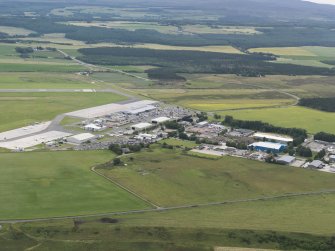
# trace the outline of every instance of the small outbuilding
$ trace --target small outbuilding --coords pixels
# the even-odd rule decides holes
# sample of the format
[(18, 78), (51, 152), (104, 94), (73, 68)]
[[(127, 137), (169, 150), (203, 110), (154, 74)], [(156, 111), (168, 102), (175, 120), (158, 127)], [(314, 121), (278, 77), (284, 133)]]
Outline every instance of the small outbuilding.
[(335, 155), (331, 155), (330, 154), (329, 159), (331, 162), (335, 162)]
[(76, 135), (66, 138), (68, 139), (66, 140), (70, 143), (75, 144), (82, 144), (88, 141), (92, 140), (96, 138), (96, 136), (90, 133), (84, 133)]

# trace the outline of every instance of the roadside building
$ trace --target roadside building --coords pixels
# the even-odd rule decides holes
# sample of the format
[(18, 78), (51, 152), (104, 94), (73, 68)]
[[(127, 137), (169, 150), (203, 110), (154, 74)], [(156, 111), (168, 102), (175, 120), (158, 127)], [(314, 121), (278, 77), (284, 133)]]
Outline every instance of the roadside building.
[(139, 123), (132, 126), (131, 125), (132, 130), (137, 131), (141, 131), (149, 128), (153, 126), (151, 125), (153, 124), (149, 123), (143, 122), (145, 123)]
[(75, 144), (82, 144), (91, 140), (95, 139), (96, 137), (96, 136), (90, 133), (84, 133), (76, 135), (66, 138), (68, 139), (66, 140), (70, 143)]
[(293, 163), (296, 159), (295, 157), (287, 155), (283, 156), (279, 158), (276, 160), (278, 164), (289, 165)]
[(171, 120), (170, 118), (166, 117), (157, 117), (159, 118), (152, 119), (152, 123), (155, 124), (161, 124)]
[(318, 160), (316, 160), (312, 161), (311, 164), (310, 162), (308, 166), (309, 168), (318, 169), (322, 169), (324, 167), (324, 163), (322, 161)]
[(272, 141), (280, 143), (287, 144), (293, 142), (293, 138), (281, 135), (273, 134), (269, 133), (255, 132), (257, 133), (253, 134), (253, 138), (258, 139), (256, 140), (261, 140)]
[(252, 149), (256, 151), (268, 152), (277, 153), (281, 152), (285, 150), (287, 146), (283, 144), (278, 143), (266, 142), (255, 142), (255, 143), (248, 145), (249, 149)]

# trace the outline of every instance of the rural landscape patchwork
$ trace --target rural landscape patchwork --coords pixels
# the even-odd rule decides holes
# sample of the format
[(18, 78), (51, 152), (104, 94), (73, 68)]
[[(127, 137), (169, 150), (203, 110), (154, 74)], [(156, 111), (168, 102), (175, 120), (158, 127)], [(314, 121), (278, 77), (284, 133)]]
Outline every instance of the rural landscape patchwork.
[(292, 250), (335, 251), (335, 1), (271, 0), (60, 0), (0, 0), (0, 251), (257, 251)]

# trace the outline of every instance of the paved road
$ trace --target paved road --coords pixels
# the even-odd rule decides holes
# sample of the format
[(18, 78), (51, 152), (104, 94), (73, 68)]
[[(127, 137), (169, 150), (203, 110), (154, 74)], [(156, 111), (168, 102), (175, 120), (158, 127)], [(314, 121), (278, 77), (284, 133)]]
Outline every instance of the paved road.
[(164, 212), (176, 210), (198, 208), (204, 207), (219, 206), (251, 202), (268, 201), (281, 199), (298, 197), (305, 196), (322, 195), (331, 194), (335, 193), (335, 189), (333, 190), (327, 190), (311, 192), (295, 193), (281, 195), (275, 196), (267, 196), (255, 198), (247, 199), (231, 200), (219, 202), (205, 203), (201, 204), (185, 205), (170, 207), (153, 208), (140, 210), (135, 210), (116, 212), (104, 213), (96, 214), (78, 215), (59, 217), (38, 218), (32, 219), (22, 219), (4, 220), (0, 220), (0, 224), (22, 223), (35, 222), (47, 221), (54, 220), (61, 220), (82, 218), (97, 217), (116, 216), (137, 214), (141, 214), (149, 212)]

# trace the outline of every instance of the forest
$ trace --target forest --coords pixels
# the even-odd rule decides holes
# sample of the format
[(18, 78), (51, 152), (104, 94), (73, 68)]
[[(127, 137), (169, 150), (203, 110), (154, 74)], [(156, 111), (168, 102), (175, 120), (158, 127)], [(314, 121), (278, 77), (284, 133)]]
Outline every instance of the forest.
[[(229, 54), (209, 52), (169, 50), (159, 50), (136, 48), (126, 47), (122, 48), (112, 47), (103, 47), (101, 48), (94, 48), (80, 49), (79, 52), (84, 56), (80, 56), (79, 59), (88, 63), (104, 65), (151, 65), (161, 67), (149, 71), (149, 77), (152, 76), (157, 79), (176, 79), (176, 73), (204, 73), (227, 74), (235, 74), (243, 76), (257, 77), (267, 75), (335, 75), (335, 69), (286, 64), (280, 64), (269, 62), (276, 60), (275, 56), (266, 54)], [(167, 74), (171, 74), (170, 78)]]
[(300, 100), (299, 105), (323, 111), (330, 112), (335, 112), (335, 97), (332, 97), (328, 98), (304, 98)]

